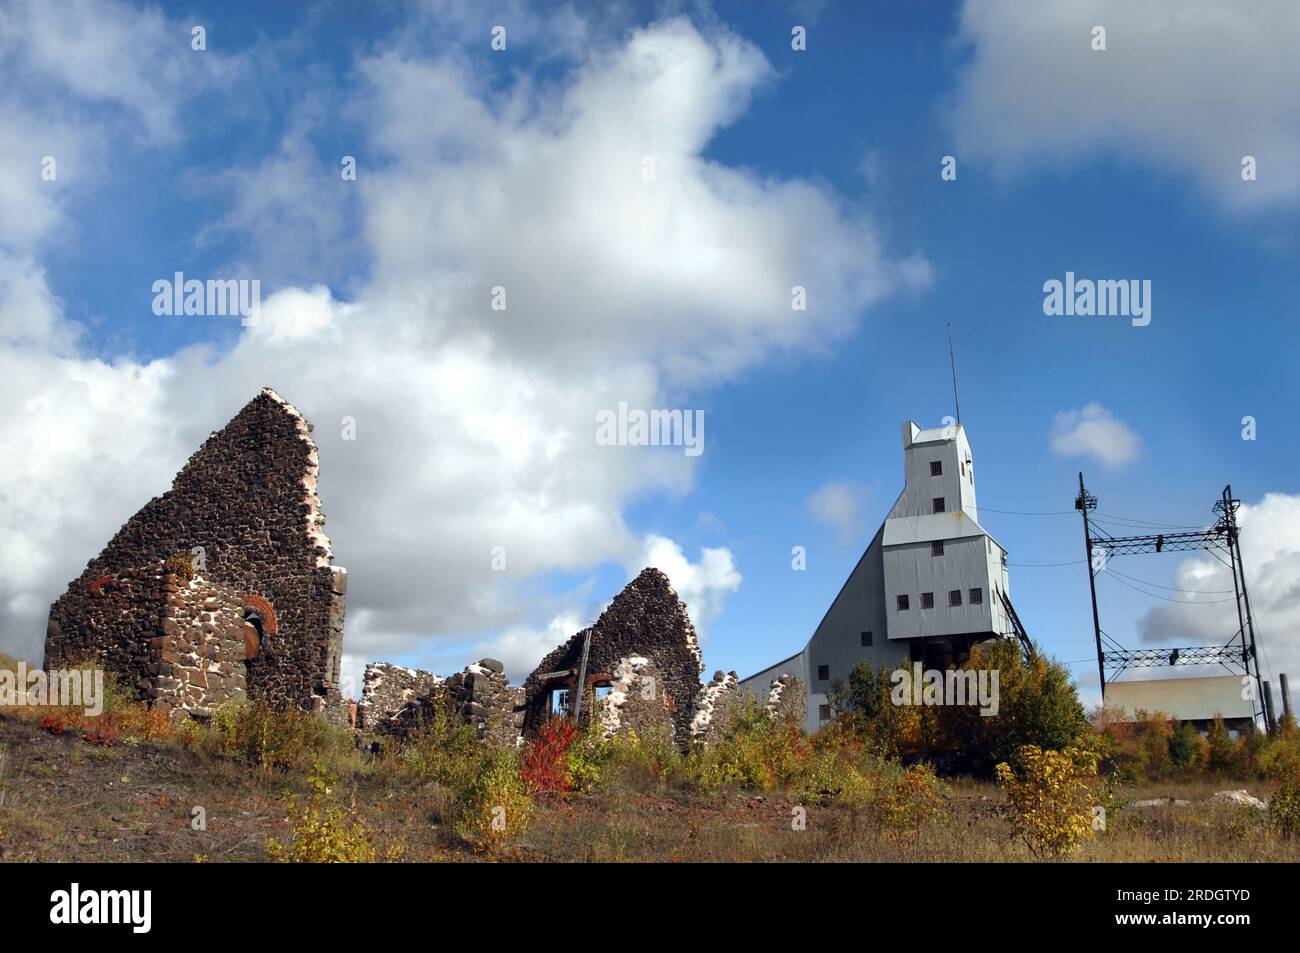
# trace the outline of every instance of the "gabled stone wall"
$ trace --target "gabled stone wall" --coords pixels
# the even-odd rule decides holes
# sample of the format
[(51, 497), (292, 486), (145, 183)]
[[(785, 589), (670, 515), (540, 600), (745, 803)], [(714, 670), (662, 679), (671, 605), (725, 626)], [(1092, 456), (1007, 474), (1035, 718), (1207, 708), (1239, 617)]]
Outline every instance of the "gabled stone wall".
[(676, 743), (684, 747), (689, 743), (696, 696), (700, 690), (700, 676), (703, 666), (696, 634), (685, 607), (672, 588), (666, 575), (656, 568), (646, 568), (618, 594), (592, 627), (580, 631), (547, 656), (524, 683), (525, 736), (533, 735), (549, 716), (549, 696), (552, 689), (575, 685), (585, 639), (591, 635), (583, 711), (592, 712), (591, 676), (595, 673), (612, 674), (624, 660), (640, 656), (653, 663), (658, 673), (656, 692), (671, 714)]
[[(258, 657), (248, 667), (247, 692), (275, 704), (325, 711), (342, 722), (347, 713), (338, 689), (347, 574), (333, 565), (316, 490), (318, 458), (310, 427), (298, 411), (268, 388), (246, 405), (221, 431), (213, 433), (182, 469), (167, 492), (151, 500), (129, 520), (51, 608), (45, 648), (47, 668), (75, 659), (98, 659), (106, 667), (138, 679), (151, 632), (140, 620), (141, 606), (113, 616), (97, 600), (95, 589), (112, 591), (113, 581), (132, 569), (200, 550), (202, 577), (241, 595), (265, 600), (275, 621), (275, 632), (265, 631)], [(142, 697), (149, 697), (149, 685), (138, 685)]]

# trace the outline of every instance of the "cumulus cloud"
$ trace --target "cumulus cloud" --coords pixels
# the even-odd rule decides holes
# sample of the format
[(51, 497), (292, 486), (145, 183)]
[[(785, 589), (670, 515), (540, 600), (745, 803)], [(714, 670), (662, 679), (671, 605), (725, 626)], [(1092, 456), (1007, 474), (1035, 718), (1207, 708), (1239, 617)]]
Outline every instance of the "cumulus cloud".
[[(313, 421), (322, 464), (319, 489), (337, 562), (350, 570), (346, 665), (354, 676), (363, 659), (428, 654), (430, 645), (472, 642), (460, 663), (497, 651), (519, 672), (573, 619), (537, 593), (547, 574), (587, 572), (603, 564), (662, 567), (703, 628), (741, 581), (730, 551), (705, 548), (693, 563), (670, 538), (638, 534), (623, 519), (628, 501), (689, 493), (699, 460), (668, 449), (597, 445), (595, 413), (623, 401), (641, 408), (674, 406), (783, 350), (835, 338), (872, 302), (926, 280), (923, 259), (887, 253), (870, 220), (846, 213), (838, 196), (813, 181), (767, 178), (703, 158), (712, 135), (739, 116), (772, 70), (755, 47), (724, 31), (706, 33), (674, 18), (601, 45), (541, 91), (524, 78), (498, 89), (450, 52), (432, 57), (401, 46), (377, 50), (356, 63), (364, 82), (352, 106), (366, 116), (368, 157), (356, 183), (371, 280), (353, 296), (309, 281), (266, 296), (260, 319), (224, 351), (196, 346), (145, 364), (72, 351), (77, 331), (28, 267), (28, 292), (47, 309), (39, 339), (0, 344), (0, 399), (22, 411), (0, 420), (0, 450), (11, 463), (0, 491), (0, 635), (6, 648), (39, 655), (47, 606), (131, 513), (168, 484), (194, 447), (269, 384)], [(292, 182), (262, 182), (239, 169), (224, 181), (235, 197), (222, 234), (247, 236), (251, 265), (274, 250), (252, 236), (282, 228), (281, 209), (313, 198)], [(287, 179), (314, 169), (303, 137), (258, 171)], [(339, 218), (313, 217), (311, 243), (322, 242)], [(791, 312), (790, 287), (808, 288), (809, 311)], [(495, 286), (506, 289), (506, 311), (489, 307)], [(355, 440), (343, 439), (342, 418), (355, 420)], [(641, 176), (647, 154), (657, 161), (653, 180)], [(504, 552), (504, 572), (493, 567), (495, 548)], [(339, 187), (332, 169), (318, 188)]]
[(807, 500), (807, 509), (814, 522), (834, 528), (842, 537), (851, 538), (858, 534), (862, 527), (862, 508), (866, 495), (866, 489), (860, 485), (844, 482), (830, 481), (820, 486)]
[[(1255, 504), (1243, 504), (1238, 512), (1241, 548), (1259, 645), (1266, 664), (1266, 675), (1285, 672), (1300, 680), (1300, 495), (1271, 493)], [(1173, 587), (1183, 591), (1173, 595), (1181, 601), (1149, 609), (1138, 622), (1141, 641), (1160, 645), (1223, 644), (1238, 630), (1231, 572), (1227, 565), (1207, 554), (1183, 561), (1178, 570)]]
[(725, 547), (701, 547), (699, 562), (692, 563), (677, 543), (670, 539), (652, 534), (645, 537), (640, 557), (634, 561), (635, 573), (647, 566), (659, 569), (667, 576), (674, 590), (686, 605), (690, 618), (702, 639), (707, 635), (707, 624), (720, 614), (726, 598), (740, 587), (742, 577), (735, 564), (733, 554)]
[(1090, 402), (1080, 409), (1061, 411), (1054, 415), (1050, 438), (1053, 451), (1061, 457), (1090, 457), (1109, 468), (1117, 468), (1133, 461), (1140, 453), (1141, 441), (1132, 429), (1097, 402)]
[[(1032, 163), (1066, 163), (1097, 155), (1133, 160), (1183, 176), (1228, 208), (1259, 209), (1300, 201), (1300, 100), (1293, 91), (1300, 86), (1300, 8), (1288, 0), (1229, 5), (1211, 0), (1086, 0), (1074, 3), (1007, 3), (1000, 0), (966, 0), (960, 16), (959, 39), (970, 47), (970, 58), (960, 75), (951, 117), (960, 155), (992, 161), (1004, 175), (1013, 175)], [(1258, 162), (1258, 180), (1244, 183), (1241, 162), (1246, 154)], [(1098, 53), (1091, 48), (1093, 26), (1105, 27), (1107, 50)]]

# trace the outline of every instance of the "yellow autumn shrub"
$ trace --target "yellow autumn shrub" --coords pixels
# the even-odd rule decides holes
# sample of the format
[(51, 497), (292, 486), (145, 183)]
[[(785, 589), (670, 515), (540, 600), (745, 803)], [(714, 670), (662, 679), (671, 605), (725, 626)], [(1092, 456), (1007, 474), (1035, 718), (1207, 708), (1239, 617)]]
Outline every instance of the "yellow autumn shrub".
[(1019, 771), (1004, 761), (996, 766), (998, 782), (1006, 789), (1012, 811), (1012, 821), (1016, 831), (1036, 854), (1049, 856), (1065, 856), (1078, 850), (1084, 840), (1093, 834), (1093, 787), (1096, 782), (1097, 754), (1076, 746), (1057, 751), (1026, 745), (1019, 750)]

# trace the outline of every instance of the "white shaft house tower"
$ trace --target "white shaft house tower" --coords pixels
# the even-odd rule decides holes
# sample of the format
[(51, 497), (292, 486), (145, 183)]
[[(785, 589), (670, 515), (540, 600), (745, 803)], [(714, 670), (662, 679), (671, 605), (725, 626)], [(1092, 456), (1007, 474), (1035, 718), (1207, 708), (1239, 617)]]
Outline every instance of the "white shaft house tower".
[(829, 694), (833, 679), (844, 680), (860, 661), (891, 669), (915, 661), (938, 670), (965, 661), (974, 643), (1021, 634), (1010, 612), (1006, 550), (979, 525), (971, 451), (963, 425), (924, 430), (911, 421), (902, 425), (905, 487), (802, 652), (744, 679), (743, 688), (765, 696), (772, 679), (787, 673), (802, 678), (807, 686), (806, 729), (813, 731), (829, 718)]

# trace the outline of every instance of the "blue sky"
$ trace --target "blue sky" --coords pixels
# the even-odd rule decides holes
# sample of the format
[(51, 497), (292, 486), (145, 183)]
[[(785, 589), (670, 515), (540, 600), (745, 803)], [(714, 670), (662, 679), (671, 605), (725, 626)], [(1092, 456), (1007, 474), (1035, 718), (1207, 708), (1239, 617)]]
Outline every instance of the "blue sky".
[[(1171, 29), (1163, 5), (1079, 4), (1067, 14), (999, 4), (624, 4), (605, 11), (522, 4), (85, 4), (67, 13), (8, 2), (0, 71), (8, 79), (0, 199), (0, 331), (13, 416), (3, 438), (11, 469), (0, 646), (37, 654), (45, 607), (126, 517), (165, 485), (198, 441), (268, 383), (315, 421), (335, 559), (353, 573), (347, 650), (352, 668), (376, 656), (445, 671), (492, 651), (519, 668), (594, 615), (649, 557), (658, 554), (703, 628), (706, 666), (747, 673), (801, 649), (902, 486), (901, 421), (935, 426), (953, 409), (945, 330), (951, 321), (983, 525), (1010, 550), (1012, 596), (1029, 631), (1096, 693), (1080, 525), (1071, 505), (1082, 468), (1103, 512), (1168, 524), (1201, 524), (1225, 482), (1246, 502), (1247, 556), (1269, 662), (1299, 661), (1297, 452), (1286, 428), (1296, 389), (1300, 163), (1294, 7), (1259, 5), (1218, 22), (1198, 3)], [(1187, 608), (1102, 581), (1103, 626), (1123, 643), (1186, 644), (1222, 631), (1221, 578), (1176, 555), (1122, 567)], [(588, 409), (623, 399), (704, 411), (706, 451), (576, 447)], [(193, 277), (259, 277), (272, 320), (259, 338), (231, 320), (158, 318), (150, 310), (152, 282), (180, 270)], [(1066, 275), (1150, 280), (1153, 321), (1044, 315), (1043, 282)], [(648, 151), (659, 156), (662, 191), (648, 200), (603, 173)], [(497, 273), (514, 293), (514, 315), (465, 314)], [(810, 309), (797, 315), (754, 289), (786, 288), (808, 274)], [(483, 572), (484, 551), (499, 543), (523, 556), (500, 578)], [(355, 446), (336, 439), (340, 413), (361, 421)], [(810, 501), (830, 483), (840, 506), (819, 516)], [(57, 183), (33, 175), (45, 154), (61, 157)], [(338, 178), (340, 156), (358, 156), (358, 181)], [(1258, 156), (1259, 180), (1242, 181), (1239, 156)], [(1108, 49), (1089, 49), (1092, 25), (1106, 24)], [(191, 25), (205, 25), (208, 50), (190, 50)], [(507, 51), (489, 49), (494, 24), (507, 26)], [(808, 548), (807, 571), (790, 570), (794, 545)], [(790, 49), (793, 25), (807, 27), (807, 51)], [(957, 158), (957, 180), (940, 179), (943, 156)], [(1258, 439), (1241, 439), (1245, 415), (1257, 418)]]

